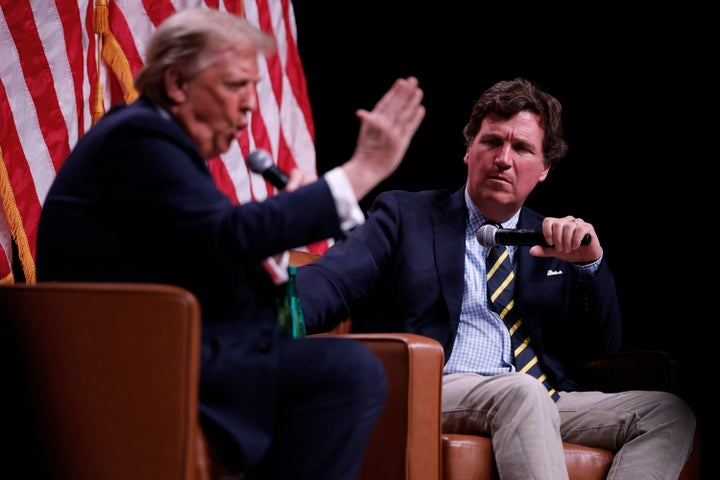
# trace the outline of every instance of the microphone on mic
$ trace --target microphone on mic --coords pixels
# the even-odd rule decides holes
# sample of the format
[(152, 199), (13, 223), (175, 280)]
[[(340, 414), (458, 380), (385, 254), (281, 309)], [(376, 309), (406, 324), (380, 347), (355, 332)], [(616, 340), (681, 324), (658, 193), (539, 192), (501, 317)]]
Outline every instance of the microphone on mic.
[(250, 152), (246, 159), (246, 163), (251, 171), (260, 174), (271, 184), (279, 190), (283, 190), (286, 186), (289, 180), (288, 175), (278, 168), (274, 163), (268, 151), (262, 149), (258, 149)]
[[(476, 234), (477, 241), (483, 246), (489, 248), (499, 245), (527, 246), (540, 245), (544, 247), (552, 247), (546, 243), (542, 230), (518, 229), (502, 229), (490, 224), (487, 224), (480, 227)], [(588, 245), (591, 240), (590, 234), (586, 234), (581, 241), (581, 245)]]

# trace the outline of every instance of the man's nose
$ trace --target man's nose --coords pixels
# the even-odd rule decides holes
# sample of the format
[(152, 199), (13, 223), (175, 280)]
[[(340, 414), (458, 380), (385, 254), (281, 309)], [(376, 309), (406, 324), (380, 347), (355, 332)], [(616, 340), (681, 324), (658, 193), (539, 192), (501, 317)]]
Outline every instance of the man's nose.
[(505, 145), (500, 148), (495, 157), (495, 163), (506, 165), (510, 164), (510, 145)]

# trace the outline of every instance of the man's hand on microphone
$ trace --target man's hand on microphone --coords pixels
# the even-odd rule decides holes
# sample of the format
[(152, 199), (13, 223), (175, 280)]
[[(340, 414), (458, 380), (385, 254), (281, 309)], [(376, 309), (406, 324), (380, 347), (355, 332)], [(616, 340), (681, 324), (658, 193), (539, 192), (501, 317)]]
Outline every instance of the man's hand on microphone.
[[(579, 218), (571, 216), (561, 218), (549, 217), (543, 218), (542, 229), (546, 242), (554, 247), (544, 247), (537, 245), (530, 248), (530, 254), (539, 257), (555, 257), (571, 263), (582, 264), (587, 264), (595, 261), (601, 257), (603, 251), (593, 225)], [(586, 246), (582, 246), (581, 241), (586, 234), (590, 234), (591, 242)]]
[(305, 176), (303, 172), (299, 168), (295, 167), (288, 174), (289, 179), (283, 191), (289, 192), (297, 189), (307, 183), (310, 183), (305, 181)]

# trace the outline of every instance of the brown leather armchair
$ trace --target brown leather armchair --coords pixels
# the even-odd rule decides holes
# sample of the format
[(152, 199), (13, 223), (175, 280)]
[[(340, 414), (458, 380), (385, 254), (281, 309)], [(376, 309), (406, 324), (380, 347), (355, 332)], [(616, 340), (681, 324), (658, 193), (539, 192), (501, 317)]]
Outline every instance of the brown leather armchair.
[[(3, 430), (6, 440), (3, 450), (3, 471), (16, 471), (24, 478), (49, 478), (63, 480), (210, 480), (216, 476), (198, 420), (198, 386), (201, 313), (198, 302), (190, 292), (173, 286), (150, 284), (42, 282), (34, 285), (0, 285), (0, 334), (3, 365), (8, 373), (2, 397)], [(383, 361), (388, 375), (389, 392), (385, 408), (371, 437), (359, 478), (437, 480), (441, 476), (440, 391), (443, 351), (438, 342), (413, 334), (349, 335), (368, 345)]]
[(4, 366), (13, 365), (13, 374), (5, 390), (14, 396), (2, 400), (10, 404), (2, 412), (13, 412), (10, 437), (14, 439), (3, 465), (11, 465), (26, 478), (49, 478), (65, 480), (116, 479), (208, 479), (210, 467), (199, 453), (200, 428), (197, 420), (200, 334), (200, 310), (196, 298), (185, 290), (162, 285), (84, 283), (41, 283), (34, 285), (0, 286), (0, 336), (3, 342)]

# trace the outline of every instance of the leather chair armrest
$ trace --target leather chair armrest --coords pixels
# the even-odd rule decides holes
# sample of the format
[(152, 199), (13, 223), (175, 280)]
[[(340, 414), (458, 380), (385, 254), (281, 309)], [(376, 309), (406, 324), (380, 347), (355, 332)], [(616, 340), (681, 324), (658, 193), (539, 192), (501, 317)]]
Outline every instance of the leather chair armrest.
[(666, 352), (653, 350), (634, 350), (614, 353), (600, 359), (590, 362), (583, 366), (577, 378), (580, 389), (585, 390), (598, 390), (606, 392), (615, 392), (627, 390), (659, 390), (673, 392), (677, 391), (678, 385), (678, 370), (676, 359), (670, 354)]
[(358, 478), (370, 480), (385, 478), (416, 480), (436, 480), (441, 477), (442, 470), (441, 457), (441, 390), (444, 353), (441, 345), (435, 340), (417, 334), (399, 333), (357, 334), (338, 335), (363, 342), (380, 358), (386, 369), (389, 386), (389, 391), (384, 410), (372, 434)]

